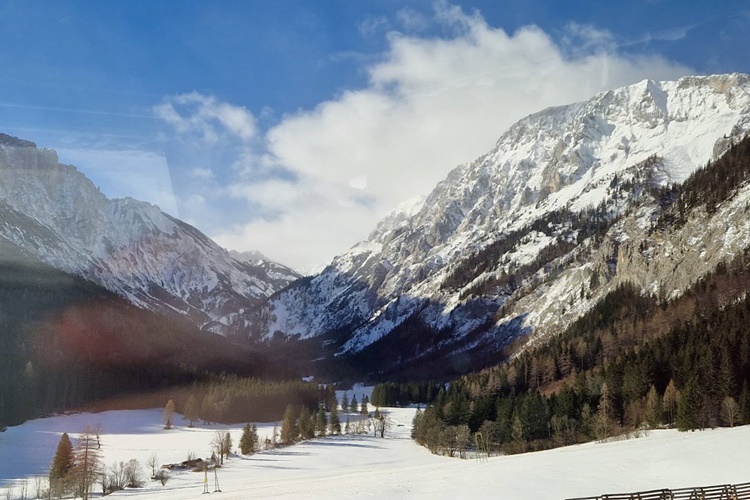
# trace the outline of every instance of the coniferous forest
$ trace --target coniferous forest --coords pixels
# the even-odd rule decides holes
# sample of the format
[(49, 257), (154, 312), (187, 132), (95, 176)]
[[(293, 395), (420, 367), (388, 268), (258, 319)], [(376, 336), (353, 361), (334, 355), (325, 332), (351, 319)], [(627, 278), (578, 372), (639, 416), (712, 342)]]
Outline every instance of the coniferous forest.
[[(266, 356), (234, 344), (219, 336), (205, 334), (178, 320), (139, 309), (111, 293), (85, 280), (27, 260), (17, 259), (0, 264), (0, 405), (0, 428), (54, 412), (92, 408), (123, 407), (158, 407), (164, 405), (166, 390), (201, 383), (206, 387), (215, 386), (220, 373), (233, 374), (242, 377), (262, 377), (279, 381), (298, 377), (288, 365), (272, 363)], [(275, 382), (265, 392), (286, 398), (283, 403), (310, 400), (310, 388), (291, 385), (282, 389)], [(275, 405), (269, 405), (274, 418), (280, 417), (283, 407), (277, 411)]]
[[(519, 452), (565, 445), (671, 425), (683, 431), (750, 423), (750, 334), (746, 326), (750, 316), (750, 249), (701, 279), (681, 297), (669, 301), (646, 295), (627, 283), (607, 295), (594, 308), (559, 335), (503, 364), (464, 376), (438, 392), (433, 403), (416, 417), (413, 437), (434, 452), (454, 455), (472, 434), (477, 446)], [(667, 230), (682, 225), (694, 209), (712, 213), (719, 204), (731, 198), (750, 175), (750, 139), (746, 139), (731, 148), (724, 156), (693, 174), (683, 185), (664, 188), (656, 196), (665, 208), (651, 232)]]

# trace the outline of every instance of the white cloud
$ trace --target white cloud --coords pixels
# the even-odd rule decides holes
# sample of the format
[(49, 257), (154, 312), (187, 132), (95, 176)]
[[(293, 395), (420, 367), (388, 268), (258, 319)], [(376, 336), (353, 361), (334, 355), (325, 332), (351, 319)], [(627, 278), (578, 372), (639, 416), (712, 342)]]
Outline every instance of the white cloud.
[(358, 26), (358, 29), (361, 35), (368, 37), (374, 36), (381, 32), (386, 31), (390, 25), (389, 21), (384, 16), (379, 16), (377, 17), (370, 17), (361, 22)]
[(408, 32), (421, 32), (428, 28), (430, 21), (427, 17), (417, 10), (410, 7), (405, 7), (396, 12), (396, 19), (401, 27)]
[(256, 119), (246, 108), (222, 102), (212, 96), (208, 96), (195, 92), (167, 97), (161, 104), (154, 107), (154, 111), (157, 117), (168, 123), (181, 133), (186, 134), (198, 134), (206, 143), (215, 143), (225, 131), (244, 141), (252, 139), (257, 133)]
[(214, 175), (212, 170), (208, 168), (193, 168), (190, 172), (191, 175), (196, 178), (202, 180), (208, 180), (213, 179)]
[[(657, 56), (620, 55), (609, 34), (590, 26), (572, 25), (563, 40), (557, 42), (537, 27), (529, 26), (510, 34), (488, 25), (478, 13), (467, 14), (457, 7), (438, 2), (432, 22), (442, 25), (451, 36), (428, 38), (391, 32), (388, 36), (388, 49), (377, 62), (366, 67), (370, 79), (366, 87), (348, 91), (311, 109), (288, 114), (263, 135), (263, 146), (246, 153), (228, 190), (233, 197), (249, 200), (275, 215), (269, 219), (258, 218), (214, 232), (221, 244), (240, 250), (256, 249), (285, 263), (301, 268), (327, 261), (367, 235), (380, 217), (404, 200), (428, 192), (456, 165), (472, 160), (489, 150), (504, 130), (520, 118), (545, 107), (587, 99), (599, 91), (646, 79), (672, 79), (691, 71)], [(181, 114), (178, 121), (168, 107), (162, 117), (179, 128), (194, 119)], [(371, 20), (364, 30), (370, 35), (388, 24), (380, 20)], [(278, 168), (290, 175), (273, 178)]]

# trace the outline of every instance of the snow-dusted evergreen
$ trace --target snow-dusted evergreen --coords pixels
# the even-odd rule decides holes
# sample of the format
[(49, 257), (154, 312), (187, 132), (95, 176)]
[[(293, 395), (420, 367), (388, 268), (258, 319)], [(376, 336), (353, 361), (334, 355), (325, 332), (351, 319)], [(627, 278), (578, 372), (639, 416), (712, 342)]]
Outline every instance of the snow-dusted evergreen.
[[(521, 120), (504, 133), (491, 151), (474, 161), (456, 168), (425, 199), (408, 202), (381, 221), (367, 239), (336, 258), (324, 271), (273, 296), (260, 311), (246, 315), (244, 321), (259, 339), (280, 334), (308, 339), (336, 332), (341, 342), (339, 354), (359, 352), (394, 333), (408, 318), (410, 327), (398, 335), (407, 338), (416, 321), (442, 336), (410, 357), (422, 356), (441, 349), (456, 351), (504, 346), (519, 333), (557, 331), (589, 309), (601, 295), (625, 278), (636, 282), (646, 291), (675, 295), (742, 244), (749, 227), (735, 212), (747, 206), (747, 196), (714, 214), (653, 242), (645, 254), (627, 244), (632, 240), (643, 241), (660, 208), (649, 192), (653, 187), (682, 182), (694, 171), (717, 157), (750, 129), (750, 77), (734, 74), (702, 77), (686, 77), (674, 82), (647, 81), (599, 94), (589, 101), (547, 109)], [(724, 245), (712, 245), (703, 233), (712, 227), (711, 238), (727, 216), (738, 222)], [(505, 240), (510, 242), (495, 261), (481, 254), (493, 245), (501, 249)], [(597, 235), (583, 229), (594, 219), (606, 222)], [(473, 254), (484, 266), (460, 269)], [(692, 266), (679, 280), (672, 273), (676, 266)], [(518, 279), (509, 285), (502, 277), (510, 275)], [(695, 241), (705, 242), (700, 253)]]
[(223, 330), (218, 320), (259, 302), (298, 277), (291, 269), (267, 260), (235, 258), (195, 228), (163, 212), (156, 206), (132, 199), (108, 199), (81, 173), (72, 166), (59, 164), (56, 151), (36, 148), (33, 143), (3, 136), (0, 141), (0, 243), (4, 255), (41, 261), (64, 271), (80, 275), (124, 296), (140, 307), (185, 315), (199, 326), (218, 332)]

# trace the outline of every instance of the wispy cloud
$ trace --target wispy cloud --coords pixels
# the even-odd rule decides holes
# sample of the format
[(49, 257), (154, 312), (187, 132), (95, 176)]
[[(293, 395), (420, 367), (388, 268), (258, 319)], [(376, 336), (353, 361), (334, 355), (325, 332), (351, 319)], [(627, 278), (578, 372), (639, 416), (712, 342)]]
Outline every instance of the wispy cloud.
[(168, 97), (161, 103), (154, 107), (154, 112), (157, 117), (173, 126), (182, 134), (195, 133), (208, 143), (216, 142), (225, 131), (242, 140), (250, 140), (257, 134), (256, 118), (246, 108), (222, 102), (212, 96), (204, 95), (197, 92), (192, 92)]
[(152, 119), (152, 115), (148, 114), (130, 113), (119, 112), (104, 110), (100, 110), (77, 108), (70, 108), (43, 106), (4, 102), (0, 102), (0, 107), (34, 110), (79, 114), (88, 115), (95, 115), (117, 117)]
[(358, 26), (359, 33), (366, 37), (372, 37), (389, 30), (391, 25), (387, 18), (382, 16), (376, 17), (369, 17), (362, 21)]

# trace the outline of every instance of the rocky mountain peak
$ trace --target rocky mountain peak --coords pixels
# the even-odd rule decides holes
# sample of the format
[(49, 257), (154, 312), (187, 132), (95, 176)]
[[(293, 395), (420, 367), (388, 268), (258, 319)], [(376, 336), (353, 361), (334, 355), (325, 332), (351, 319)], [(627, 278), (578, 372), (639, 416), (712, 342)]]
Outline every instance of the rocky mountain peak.
[[(451, 171), (420, 204), (413, 204), (413, 210), (396, 210), (380, 222), (367, 240), (336, 258), (324, 271), (292, 290), (275, 295), (258, 316), (247, 320), (264, 339), (279, 333), (307, 338), (337, 334), (341, 339), (340, 355), (387, 344), (392, 337), (408, 343), (403, 325), (416, 332), (415, 322), (433, 332), (443, 332), (444, 344), (473, 348), (493, 337), (501, 344), (513, 336), (507, 332), (542, 328), (562, 310), (543, 316), (528, 314), (518, 304), (532, 309), (543, 293), (535, 273), (545, 276), (551, 267), (532, 268), (542, 259), (583, 259), (572, 254), (591, 252), (580, 247), (592, 234), (592, 219), (604, 227), (634, 210), (646, 189), (680, 182), (750, 131), (750, 80), (744, 74), (689, 77), (668, 83), (649, 80), (598, 94), (587, 101), (549, 108), (524, 118), (505, 131), (488, 153)], [(604, 249), (597, 266), (607, 272), (619, 244), (616, 238)], [(564, 275), (579, 295), (583, 276)], [(563, 317), (575, 317), (568, 307)], [(479, 297), (471, 291), (485, 290)]]
[(15, 147), (25, 147), (36, 148), (36, 143), (18, 138), (4, 133), (0, 133), (0, 145)]
[(157, 206), (130, 198), (108, 200), (95, 185), (73, 166), (60, 164), (56, 153), (49, 149), (38, 149), (30, 142), (5, 136), (0, 144), (0, 203), (0, 239), (4, 245), (11, 245), (31, 258), (89, 279), (125, 297), (138, 306), (179, 315), (218, 333), (224, 333), (219, 320), (231, 313), (259, 302), (298, 277), (292, 270), (269, 261), (257, 262), (240, 262), (195, 228), (162, 212)]

